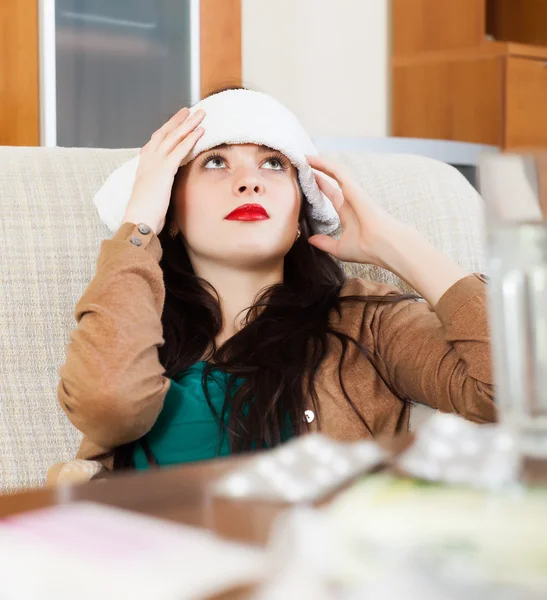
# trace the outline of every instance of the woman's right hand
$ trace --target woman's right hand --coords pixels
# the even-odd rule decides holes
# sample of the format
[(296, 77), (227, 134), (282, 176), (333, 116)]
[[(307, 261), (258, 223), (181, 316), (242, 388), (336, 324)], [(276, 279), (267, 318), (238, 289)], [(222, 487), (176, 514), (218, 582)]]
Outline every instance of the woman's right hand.
[(205, 116), (205, 111), (199, 110), (191, 116), (188, 108), (183, 108), (152, 135), (148, 143), (142, 148), (134, 185), (130, 200), (126, 208), (123, 222), (142, 223), (149, 225), (156, 235), (163, 229), (171, 195), (174, 178), (180, 166), (181, 162), (185, 159), (204, 132), (204, 128), (199, 126)]

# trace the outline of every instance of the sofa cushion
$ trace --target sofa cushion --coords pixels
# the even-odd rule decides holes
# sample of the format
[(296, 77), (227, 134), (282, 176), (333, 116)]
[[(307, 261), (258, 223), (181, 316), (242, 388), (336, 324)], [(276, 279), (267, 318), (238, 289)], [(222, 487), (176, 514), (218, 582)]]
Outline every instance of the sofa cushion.
[(129, 150), (11, 148), (3, 147), (0, 151), (0, 328), (0, 491), (43, 485), (47, 468), (55, 462), (73, 458), (81, 438), (57, 404), (56, 393), (59, 366), (63, 363), (69, 331), (76, 325), (73, 315), (74, 306), (92, 277), (101, 240), (110, 233), (99, 220), (92, 202), (93, 193), (112, 169), (136, 152)]

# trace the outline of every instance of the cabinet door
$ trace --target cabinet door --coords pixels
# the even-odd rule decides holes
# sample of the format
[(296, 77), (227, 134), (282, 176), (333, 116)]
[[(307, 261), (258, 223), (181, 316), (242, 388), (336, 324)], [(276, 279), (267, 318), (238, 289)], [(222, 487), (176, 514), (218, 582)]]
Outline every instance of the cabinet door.
[(393, 93), (392, 132), (393, 136), (440, 139), (498, 145), (502, 142), (503, 57), (453, 59), (447, 58), (395, 65), (393, 69)]
[(38, 16), (36, 0), (0, 0), (0, 145), (29, 146), (39, 146), (39, 96), (38, 41)]
[(392, 0), (391, 8), (392, 14), (392, 26), (393, 56), (406, 56), (418, 53), (436, 50), (445, 50), (478, 46), (484, 41), (486, 31), (486, 11), (485, 0)]
[(512, 57), (508, 57), (506, 66), (505, 147), (507, 148), (547, 146), (547, 62), (544, 60)]

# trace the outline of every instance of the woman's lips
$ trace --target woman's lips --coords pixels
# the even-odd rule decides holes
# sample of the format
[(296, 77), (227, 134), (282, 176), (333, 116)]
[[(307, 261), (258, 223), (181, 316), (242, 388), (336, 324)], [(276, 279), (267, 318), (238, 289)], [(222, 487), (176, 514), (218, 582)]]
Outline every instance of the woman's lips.
[(233, 211), (224, 218), (227, 220), (252, 221), (265, 220), (270, 218), (265, 209), (260, 204), (244, 204)]

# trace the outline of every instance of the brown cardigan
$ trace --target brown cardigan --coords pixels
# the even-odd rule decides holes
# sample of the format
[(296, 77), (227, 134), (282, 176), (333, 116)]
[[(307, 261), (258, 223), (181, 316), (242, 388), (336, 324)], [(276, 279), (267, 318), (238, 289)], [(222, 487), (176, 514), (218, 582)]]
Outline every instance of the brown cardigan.
[[(58, 398), (70, 421), (85, 435), (77, 457), (85, 459), (141, 437), (151, 429), (162, 408), (170, 383), (158, 358), (158, 347), (163, 343), (161, 317), (165, 295), (162, 272), (159, 263), (162, 253), (160, 242), (154, 234), (142, 235), (135, 224), (125, 223), (111, 239), (102, 243), (95, 276), (75, 308), (77, 327), (71, 334), (66, 360), (59, 373)], [(357, 339), (369, 351), (373, 359), (367, 360), (351, 343), (345, 363), (344, 382), (348, 392), (373, 434), (394, 434), (408, 429), (410, 404), (402, 399), (426, 404), (446, 412), (457, 412), (474, 421), (483, 422), (495, 420), (486, 305), (486, 286), (483, 276), (471, 275), (459, 281), (446, 292), (433, 311), (427, 303), (407, 300), (396, 303), (343, 303), (340, 317), (333, 313), (332, 324)], [(338, 381), (337, 371), (340, 355), (340, 344), (334, 341), (318, 377), (319, 414), (310, 425), (312, 432), (320, 421), (322, 433), (339, 440), (354, 440), (371, 436), (345, 399)], [(389, 285), (349, 278), (341, 294), (383, 295), (393, 290)], [(140, 247), (129, 241), (133, 237), (140, 238)]]

